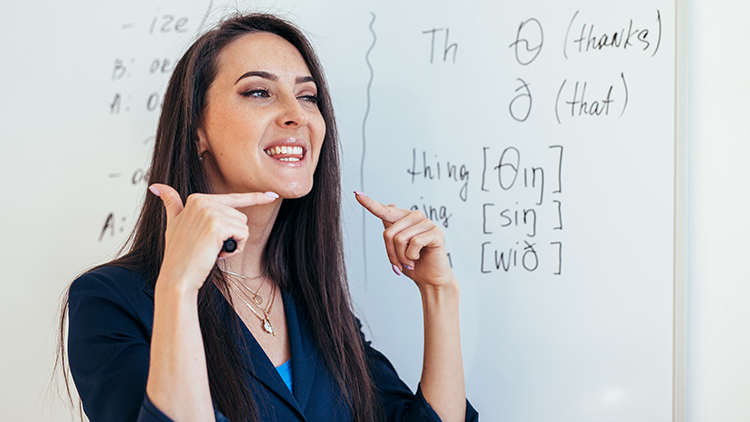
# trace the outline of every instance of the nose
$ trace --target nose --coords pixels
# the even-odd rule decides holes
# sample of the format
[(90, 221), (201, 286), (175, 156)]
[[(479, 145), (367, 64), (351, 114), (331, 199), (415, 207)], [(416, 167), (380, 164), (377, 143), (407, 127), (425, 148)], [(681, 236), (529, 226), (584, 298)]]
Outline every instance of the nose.
[(308, 119), (307, 113), (294, 95), (289, 95), (284, 98), (281, 105), (282, 108), (277, 119), (277, 123), (281, 126), (288, 127), (302, 127), (307, 125)]

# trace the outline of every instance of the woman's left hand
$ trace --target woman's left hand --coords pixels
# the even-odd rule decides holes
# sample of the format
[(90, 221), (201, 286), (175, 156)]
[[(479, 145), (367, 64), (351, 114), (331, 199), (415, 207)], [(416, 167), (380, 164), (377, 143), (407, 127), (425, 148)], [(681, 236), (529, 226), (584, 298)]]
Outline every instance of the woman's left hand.
[(393, 204), (387, 206), (376, 201), (361, 192), (355, 192), (357, 201), (372, 214), (382, 220), (385, 229), (383, 233), (387, 255), (397, 274), (403, 273), (413, 280), (421, 289), (427, 287), (446, 287), (456, 282), (447, 257), (443, 233), (425, 214), (418, 210), (414, 211), (396, 208)]
[(374, 215), (382, 220), (385, 229), (383, 234), (388, 257), (397, 273), (402, 272), (414, 281), (419, 288), (422, 297), (424, 317), (424, 354), (420, 387), (425, 398), (444, 421), (464, 421), (466, 412), (465, 384), (461, 354), (458, 294), (458, 284), (451, 270), (446, 251), (443, 232), (422, 212), (399, 209), (392, 205), (386, 206), (359, 192), (355, 192), (358, 202)]

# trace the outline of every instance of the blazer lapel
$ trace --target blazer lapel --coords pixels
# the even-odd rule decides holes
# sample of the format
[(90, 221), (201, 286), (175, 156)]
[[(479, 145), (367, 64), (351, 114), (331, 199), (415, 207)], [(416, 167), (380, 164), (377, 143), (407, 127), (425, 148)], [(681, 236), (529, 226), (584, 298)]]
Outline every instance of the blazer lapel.
[(293, 395), (270, 360), (244, 324), (242, 324), (243, 335), (248, 346), (249, 355), (248, 360), (251, 366), (251, 375), (266, 386), (298, 411), (303, 418), (314, 384), (320, 362), (314, 343), (308, 334), (304, 324), (299, 318), (294, 301), (289, 294), (282, 294), (287, 322), (287, 331), (289, 338), (292, 356)]
[[(294, 395), (289, 389), (257, 341), (217, 289), (218, 307), (225, 307), (229, 315), (234, 315), (237, 321), (224, 321), (227, 325), (239, 322), (248, 354), (246, 361), (248, 364), (246, 372), (265, 386), (298, 412), (304, 420), (304, 415), (316, 376), (319, 364), (317, 349), (298, 316), (294, 302), (290, 295), (282, 292), (287, 322), (287, 328), (292, 354), (293, 387)], [(154, 295), (154, 289), (147, 285), (142, 289), (153, 301)]]
[[(247, 373), (257, 380), (296, 410), (304, 419), (304, 413), (298, 402), (282, 379), (278, 372), (257, 341), (233, 310), (232, 311), (238, 321), (228, 321), (231, 324), (239, 322), (247, 349), (246, 364), (247, 362)], [(223, 306), (230, 307), (227, 301), (221, 296)], [(293, 360), (293, 371), (297, 368)], [(286, 309), (287, 303), (285, 299), (284, 303)], [(292, 343), (292, 351), (294, 351), (294, 344)], [(288, 309), (284, 313), (289, 314)]]
[(289, 295), (283, 294), (284, 299), (285, 311), (287, 322), (287, 329), (291, 346), (292, 358), (292, 371), (294, 395), (296, 400), (303, 412), (306, 409), (318, 368), (319, 361), (316, 348), (312, 340), (309, 336), (304, 324), (299, 318), (293, 299)]

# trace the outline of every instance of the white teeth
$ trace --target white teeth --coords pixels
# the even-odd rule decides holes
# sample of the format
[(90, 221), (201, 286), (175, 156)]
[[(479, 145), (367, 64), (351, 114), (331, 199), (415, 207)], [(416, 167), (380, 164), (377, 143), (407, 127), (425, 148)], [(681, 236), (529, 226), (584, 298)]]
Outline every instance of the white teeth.
[[(279, 154), (302, 155), (304, 151), (302, 147), (298, 146), (275, 146), (277, 147), (272, 147), (264, 151), (267, 155), (272, 156)], [(299, 159), (291, 160), (292, 161), (299, 161)], [(284, 161), (290, 161), (289, 159)]]
[(292, 162), (296, 162), (300, 161), (300, 159), (293, 157), (283, 157), (278, 160), (280, 161)]

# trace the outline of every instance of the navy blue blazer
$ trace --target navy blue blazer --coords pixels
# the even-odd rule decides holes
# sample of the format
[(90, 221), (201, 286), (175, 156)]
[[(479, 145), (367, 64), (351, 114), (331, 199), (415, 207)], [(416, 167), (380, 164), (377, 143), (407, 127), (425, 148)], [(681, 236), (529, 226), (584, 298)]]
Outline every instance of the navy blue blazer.
[[(145, 393), (148, 371), (154, 307), (154, 291), (142, 276), (130, 270), (114, 266), (105, 266), (86, 273), (72, 283), (69, 293), (69, 327), (68, 354), (71, 372), (83, 404), (84, 410), (91, 422), (106, 421), (171, 421), (151, 403)], [(299, 320), (293, 300), (285, 293), (284, 302), (292, 355), (293, 393), (286, 385), (265, 353), (244, 324), (240, 324), (249, 349), (247, 359), (250, 365), (247, 378), (251, 384), (262, 421), (347, 421), (351, 419), (348, 408), (336, 383), (327, 371), (303, 322)], [(366, 353), (387, 421), (440, 421), (439, 417), (425, 400), (419, 388), (415, 394), (401, 381), (391, 363), (363, 337)], [(466, 421), (478, 421), (478, 414), (467, 401)], [(229, 421), (216, 411), (217, 421)], [(218, 306), (231, 306), (222, 298)]]

